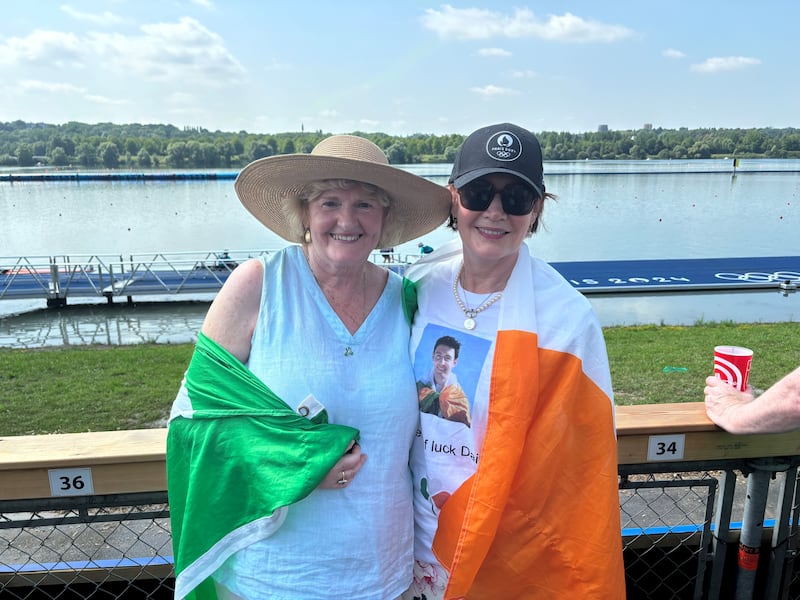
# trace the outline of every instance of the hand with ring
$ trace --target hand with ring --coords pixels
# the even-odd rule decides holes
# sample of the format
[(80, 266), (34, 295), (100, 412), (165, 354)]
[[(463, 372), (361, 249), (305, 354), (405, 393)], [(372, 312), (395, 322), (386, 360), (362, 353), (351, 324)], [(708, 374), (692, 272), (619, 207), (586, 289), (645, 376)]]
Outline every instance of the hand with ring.
[(366, 460), (368, 456), (361, 452), (360, 445), (354, 440), (350, 445), (345, 453), (328, 473), (318, 487), (324, 489), (341, 489), (347, 487), (352, 481)]

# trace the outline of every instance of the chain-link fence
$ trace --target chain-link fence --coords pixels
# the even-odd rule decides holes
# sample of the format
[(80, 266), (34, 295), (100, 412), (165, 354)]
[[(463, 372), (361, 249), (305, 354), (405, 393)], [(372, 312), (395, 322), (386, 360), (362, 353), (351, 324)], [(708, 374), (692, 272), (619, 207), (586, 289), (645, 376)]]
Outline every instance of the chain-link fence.
[[(706, 599), (751, 598), (800, 600), (800, 562), (795, 558), (798, 546), (798, 484), (796, 461), (771, 461), (766, 472), (769, 486), (762, 490), (754, 487), (752, 479), (765, 473), (766, 466), (747, 459), (654, 465), (621, 465), (620, 470), (620, 503), (628, 599)], [(743, 546), (742, 541), (755, 535), (759, 542), (756, 549)], [(763, 506), (757, 497), (763, 494)]]
[(699, 473), (690, 478), (685, 478), (680, 474), (670, 474), (665, 478), (654, 474), (623, 476), (620, 485), (620, 498), (627, 581), (629, 590), (644, 597), (685, 598), (701, 597), (710, 547), (712, 510), (717, 490), (716, 480), (704, 473)]
[[(620, 467), (620, 503), (628, 595), (630, 599), (720, 599), (740, 597), (800, 600), (800, 560), (798, 556), (798, 491), (797, 468), (791, 461), (771, 470), (766, 508), (757, 525), (762, 544), (756, 559), (743, 562), (739, 543), (742, 531), (754, 525), (747, 509), (754, 493), (748, 480), (754, 469), (750, 462), (740, 460), (697, 464), (624, 465)], [(119, 598), (172, 598), (174, 590), (171, 545), (166, 492), (0, 501), (0, 597), (16, 599)], [(752, 591), (740, 596), (742, 583), (751, 577)]]
[(30, 600), (45, 598), (171, 598), (173, 591), (172, 553), (166, 492), (102, 496), (88, 496), (67, 498), (6, 501), (0, 502), (0, 597)]

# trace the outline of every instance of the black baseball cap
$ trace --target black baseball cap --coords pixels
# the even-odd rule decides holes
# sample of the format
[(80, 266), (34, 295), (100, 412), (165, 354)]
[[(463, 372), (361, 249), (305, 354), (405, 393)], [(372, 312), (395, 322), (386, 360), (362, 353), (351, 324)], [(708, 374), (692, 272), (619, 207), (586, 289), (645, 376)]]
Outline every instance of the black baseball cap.
[(523, 128), (509, 122), (484, 127), (475, 131), (465, 139), (455, 159), (449, 182), (458, 189), (478, 178), (493, 173), (506, 173), (517, 176), (528, 183), (536, 189), (540, 197), (544, 197), (545, 189), (543, 178), (543, 163), (540, 143), (534, 134)]

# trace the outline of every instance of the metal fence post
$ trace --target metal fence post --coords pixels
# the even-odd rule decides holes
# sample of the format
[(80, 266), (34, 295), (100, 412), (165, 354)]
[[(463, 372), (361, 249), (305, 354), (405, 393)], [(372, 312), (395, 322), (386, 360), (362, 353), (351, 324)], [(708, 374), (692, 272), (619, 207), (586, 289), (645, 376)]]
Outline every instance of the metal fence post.
[(769, 483), (773, 473), (787, 469), (789, 465), (785, 463), (779, 463), (774, 459), (754, 459), (747, 464), (753, 470), (748, 474), (747, 487), (747, 494), (745, 499), (743, 519), (739, 543), (737, 580), (736, 585), (736, 600), (749, 600), (753, 598), (756, 575), (758, 567), (762, 542), (763, 523), (769, 488)]
[(708, 600), (718, 600), (720, 597), (730, 539), (730, 524), (737, 478), (736, 473), (731, 470), (724, 470), (718, 478), (720, 490), (715, 511), (714, 532), (712, 544), (712, 568), (708, 591)]

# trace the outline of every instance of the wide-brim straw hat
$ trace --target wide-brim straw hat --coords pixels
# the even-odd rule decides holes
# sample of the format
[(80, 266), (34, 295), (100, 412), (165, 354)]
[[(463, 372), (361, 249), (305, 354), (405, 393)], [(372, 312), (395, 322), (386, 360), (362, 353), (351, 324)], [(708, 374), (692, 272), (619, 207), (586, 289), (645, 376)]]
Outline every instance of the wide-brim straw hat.
[(448, 218), (450, 207), (450, 194), (447, 188), (404, 170), (390, 166), (383, 151), (367, 139), (350, 135), (334, 135), (318, 143), (310, 154), (278, 155), (257, 160), (249, 164), (238, 174), (234, 186), (240, 200), (247, 210), (269, 229), (290, 242), (303, 243), (303, 232), (287, 218), (287, 202), (297, 202), (298, 193), (310, 182), (333, 179), (345, 179), (368, 183), (382, 188), (391, 198), (391, 218), (387, 220), (376, 248), (392, 247), (425, 235), (443, 223)]

